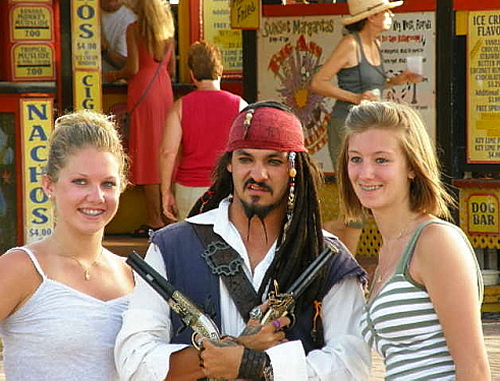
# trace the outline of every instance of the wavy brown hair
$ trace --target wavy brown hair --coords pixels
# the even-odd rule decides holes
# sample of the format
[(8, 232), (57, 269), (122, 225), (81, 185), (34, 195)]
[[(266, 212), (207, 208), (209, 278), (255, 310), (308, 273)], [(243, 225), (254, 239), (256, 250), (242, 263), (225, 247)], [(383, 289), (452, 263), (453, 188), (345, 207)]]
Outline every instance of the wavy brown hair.
[(218, 47), (204, 40), (193, 43), (190, 47), (188, 54), (188, 66), (196, 80), (200, 81), (203, 80), (216, 80), (222, 75), (223, 69), (221, 52)]
[(352, 107), (345, 122), (344, 136), (340, 148), (337, 165), (337, 170), (341, 203), (341, 208), (346, 218), (346, 222), (358, 220), (367, 211), (361, 204), (350, 182), (348, 172), (348, 158), (349, 140), (351, 135), (364, 132), (371, 129), (379, 129), (397, 131), (403, 153), (406, 158), (409, 167), (415, 174), (415, 178), (409, 183), (410, 191), (410, 207), (413, 212), (426, 213), (450, 220), (451, 216), (449, 207), (456, 207), (456, 201), (446, 188), (441, 179), (440, 167), (436, 152), (436, 148), (431, 139), (419, 114), (409, 106), (390, 102), (371, 102), (365, 101), (360, 104)]

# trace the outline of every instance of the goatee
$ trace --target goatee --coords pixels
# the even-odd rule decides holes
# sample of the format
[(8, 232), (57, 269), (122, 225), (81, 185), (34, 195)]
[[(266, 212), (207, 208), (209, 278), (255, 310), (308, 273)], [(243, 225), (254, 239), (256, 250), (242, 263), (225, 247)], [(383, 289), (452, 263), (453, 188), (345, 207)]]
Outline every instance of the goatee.
[(266, 239), (266, 243), (268, 242), (267, 229), (264, 220), (270, 212), (278, 207), (281, 203), (270, 204), (272, 205), (263, 206), (257, 205), (258, 200), (261, 198), (255, 195), (250, 203), (243, 200), (241, 200), (244, 210), (248, 220), (247, 231), (247, 241), (249, 240), (250, 228), (251, 221), (253, 217), (257, 217), (260, 221), (262, 225)]
[(253, 196), (251, 202), (249, 203), (243, 200), (241, 200), (246, 216), (250, 220), (255, 216), (261, 220), (262, 222), (269, 213), (279, 205), (275, 204), (265, 206), (255, 205), (259, 200), (259, 196)]

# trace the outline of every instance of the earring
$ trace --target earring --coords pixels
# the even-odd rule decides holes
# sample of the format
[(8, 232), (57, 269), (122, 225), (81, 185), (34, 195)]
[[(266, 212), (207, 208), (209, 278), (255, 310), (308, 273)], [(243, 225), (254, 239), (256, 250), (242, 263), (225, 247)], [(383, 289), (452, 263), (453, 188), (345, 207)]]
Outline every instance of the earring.
[(293, 214), (293, 210), (295, 201), (295, 183), (297, 171), (295, 167), (296, 152), (290, 152), (289, 155), (289, 194), (287, 204), (287, 220), (291, 220)]
[(286, 221), (284, 225), (283, 232), (282, 240), (280, 245), (285, 242), (286, 237), (293, 218), (293, 214), (295, 203), (295, 193), (296, 177), (297, 173), (295, 160), (296, 156), (296, 152), (289, 152), (289, 193), (287, 202), (286, 215)]

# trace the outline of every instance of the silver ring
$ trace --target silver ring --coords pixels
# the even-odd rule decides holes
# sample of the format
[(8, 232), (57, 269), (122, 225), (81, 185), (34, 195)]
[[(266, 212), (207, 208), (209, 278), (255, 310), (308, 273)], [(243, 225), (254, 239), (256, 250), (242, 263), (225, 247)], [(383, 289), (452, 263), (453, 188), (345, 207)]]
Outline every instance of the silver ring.
[(259, 321), (262, 319), (263, 315), (263, 314), (262, 310), (258, 307), (255, 307), (250, 311), (249, 315), (250, 319), (258, 320)]

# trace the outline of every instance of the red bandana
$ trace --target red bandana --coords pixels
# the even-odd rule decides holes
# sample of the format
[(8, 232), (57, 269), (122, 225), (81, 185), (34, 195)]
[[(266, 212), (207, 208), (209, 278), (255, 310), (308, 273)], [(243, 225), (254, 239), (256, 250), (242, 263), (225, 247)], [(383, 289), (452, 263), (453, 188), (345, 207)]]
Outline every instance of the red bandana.
[(274, 150), (282, 152), (305, 152), (307, 151), (304, 145), (304, 137), (301, 124), (297, 117), (289, 112), (283, 111), (273, 107), (261, 107), (240, 113), (234, 121), (231, 128), (228, 141), (226, 147), (227, 152), (245, 148), (252, 149), (263, 149)]

